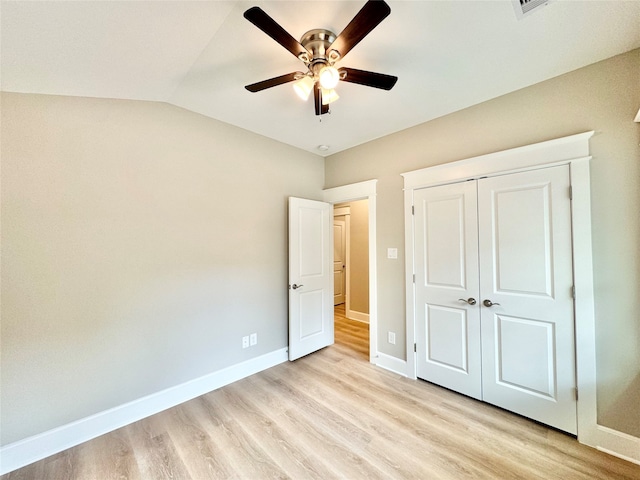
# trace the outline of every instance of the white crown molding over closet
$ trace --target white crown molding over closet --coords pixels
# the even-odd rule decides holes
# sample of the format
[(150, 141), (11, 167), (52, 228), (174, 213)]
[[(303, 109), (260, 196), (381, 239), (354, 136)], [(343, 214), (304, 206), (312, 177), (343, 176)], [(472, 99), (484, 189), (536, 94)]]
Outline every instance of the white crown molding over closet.
[[(602, 427), (597, 425), (595, 342), (595, 314), (594, 305), (591, 230), (591, 210), (589, 162), (589, 140), (595, 132), (591, 131), (579, 134), (426, 168), (402, 174), (404, 178), (406, 270), (407, 352), (413, 352), (416, 341), (415, 308), (415, 293), (413, 280), (415, 255), (412, 211), (415, 191), (422, 188), (453, 183), (559, 165), (568, 165), (572, 192), (571, 218), (575, 298), (576, 369), (577, 387), (579, 393), (577, 409), (578, 441), (639, 462), (640, 450), (635, 454), (640, 444), (635, 437), (629, 438), (623, 434), (613, 436), (609, 428), (604, 436)], [(408, 353), (407, 358), (407, 377), (416, 378), (416, 353)]]

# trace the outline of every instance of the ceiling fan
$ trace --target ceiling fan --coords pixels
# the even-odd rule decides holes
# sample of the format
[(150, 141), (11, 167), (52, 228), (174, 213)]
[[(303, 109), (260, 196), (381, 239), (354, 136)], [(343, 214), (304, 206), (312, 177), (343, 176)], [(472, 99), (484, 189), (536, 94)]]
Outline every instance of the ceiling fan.
[(339, 61), (356, 45), (390, 14), (390, 8), (384, 0), (369, 0), (339, 35), (325, 29), (313, 29), (304, 34), (299, 42), (286, 31), (259, 7), (255, 6), (244, 12), (244, 17), (302, 61), (307, 68), (306, 72), (294, 72), (245, 86), (248, 91), (257, 92), (279, 85), (295, 81), (294, 89), (305, 101), (313, 90), (315, 114), (321, 115), (329, 112), (329, 104), (339, 98), (335, 90), (339, 81), (348, 82), (386, 90), (390, 90), (396, 83), (398, 77), (389, 75), (344, 67), (338, 68), (333, 66)]

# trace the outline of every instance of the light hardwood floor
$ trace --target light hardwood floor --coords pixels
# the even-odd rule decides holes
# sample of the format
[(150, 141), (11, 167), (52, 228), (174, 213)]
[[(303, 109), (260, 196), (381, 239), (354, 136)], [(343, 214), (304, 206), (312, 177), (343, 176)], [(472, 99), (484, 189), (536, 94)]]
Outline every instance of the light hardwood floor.
[(56, 480), (67, 479), (204, 479), (223, 478), (246, 479), (281, 478), (304, 479), (466, 479), (640, 479), (640, 467), (579, 444), (571, 437), (504, 411), (421, 381), (413, 381), (373, 366), (368, 361), (368, 325), (342, 318), (339, 311), (336, 320), (336, 344), (292, 363), (285, 363), (6, 475), (2, 479)]
[(369, 360), (369, 324), (347, 318), (345, 312), (345, 304), (343, 303), (334, 307), (335, 343), (348, 347), (345, 353), (361, 359), (367, 361)]

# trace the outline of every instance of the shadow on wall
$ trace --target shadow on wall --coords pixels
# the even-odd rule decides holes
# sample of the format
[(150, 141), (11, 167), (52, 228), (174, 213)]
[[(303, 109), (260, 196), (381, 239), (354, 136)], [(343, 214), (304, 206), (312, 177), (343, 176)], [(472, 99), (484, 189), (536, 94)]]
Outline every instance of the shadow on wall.
[[(622, 394), (612, 402), (610, 408), (603, 412), (598, 423), (604, 425), (624, 426), (626, 431), (633, 432), (640, 432), (640, 417), (636, 413), (640, 396), (640, 374), (638, 374), (629, 384)], [(623, 431), (621, 427), (619, 430)]]

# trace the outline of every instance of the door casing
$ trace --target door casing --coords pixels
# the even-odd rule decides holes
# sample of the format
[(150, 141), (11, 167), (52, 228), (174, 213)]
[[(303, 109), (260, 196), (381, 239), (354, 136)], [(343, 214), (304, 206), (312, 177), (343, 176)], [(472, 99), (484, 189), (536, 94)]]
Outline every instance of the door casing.
[(593, 274), (590, 199), (589, 140), (595, 132), (591, 131), (583, 133), (422, 169), (402, 174), (404, 178), (405, 218), (406, 314), (407, 362), (407, 377), (416, 379), (415, 336), (415, 306), (413, 276), (414, 261), (412, 212), (414, 191), (421, 188), (528, 170), (545, 166), (569, 165), (572, 201), (572, 219), (571, 217), (575, 297), (574, 301), (576, 337), (576, 376), (578, 393), (578, 441), (595, 447), (598, 442), (596, 399), (595, 326), (595, 313), (593, 297)]

